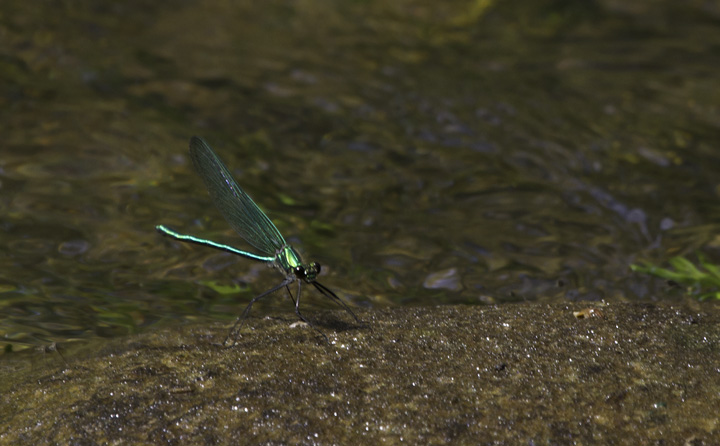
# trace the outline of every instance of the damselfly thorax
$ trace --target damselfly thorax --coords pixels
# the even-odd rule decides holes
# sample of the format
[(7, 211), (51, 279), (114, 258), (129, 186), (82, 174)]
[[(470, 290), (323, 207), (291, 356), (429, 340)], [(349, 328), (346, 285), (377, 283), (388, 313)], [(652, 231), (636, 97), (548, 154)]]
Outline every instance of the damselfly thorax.
[(312, 262), (304, 265), (300, 255), (292, 246), (287, 244), (277, 251), (272, 266), (279, 269), (288, 277), (293, 277), (297, 279), (303, 280), (308, 283), (315, 283), (316, 277), (320, 274), (321, 268), (319, 262)]

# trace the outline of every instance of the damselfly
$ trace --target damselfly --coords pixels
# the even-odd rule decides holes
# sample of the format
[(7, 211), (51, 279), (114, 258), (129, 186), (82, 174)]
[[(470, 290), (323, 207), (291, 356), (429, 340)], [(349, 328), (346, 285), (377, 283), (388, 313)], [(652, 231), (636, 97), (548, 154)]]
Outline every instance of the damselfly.
[[(223, 344), (228, 347), (230, 341), (235, 342), (238, 333), (250, 311), (253, 304), (265, 296), (285, 287), (294, 304), (297, 316), (323, 336), (327, 342), (328, 338), (300, 313), (299, 306), (301, 291), (303, 282), (313, 285), (320, 293), (339, 304), (360, 323), (360, 321), (347, 304), (332, 291), (317, 281), (321, 268), (318, 262), (304, 263), (299, 253), (287, 243), (273, 223), (236, 182), (224, 164), (205, 141), (197, 136), (190, 139), (190, 157), (196, 169), (203, 180), (215, 205), (233, 229), (247, 242), (258, 250), (260, 255), (208, 240), (179, 233), (161, 224), (155, 227), (162, 234), (183, 242), (188, 242), (211, 247), (254, 260), (267, 263), (279, 271), (285, 277), (282, 282), (252, 299), (229, 332)], [(288, 285), (297, 281), (297, 293), (294, 298)]]

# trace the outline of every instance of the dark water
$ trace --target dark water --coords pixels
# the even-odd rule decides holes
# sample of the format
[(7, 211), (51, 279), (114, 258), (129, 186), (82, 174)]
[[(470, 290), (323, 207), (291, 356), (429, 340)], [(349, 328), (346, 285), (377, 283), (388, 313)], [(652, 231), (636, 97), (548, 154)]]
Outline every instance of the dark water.
[[(452, 1), (256, 2), (246, 1), (120, 2), (3, 0), (0, 6), (0, 234), (0, 335), (11, 348), (70, 339), (119, 335), (185, 320), (231, 320), (251, 297), (281, 279), (263, 265), (215, 251), (168, 241), (153, 230), (155, 224), (245, 247), (214, 208), (187, 158), (187, 140), (195, 134), (205, 137), (291, 243), (324, 266), (323, 282), (356, 306), (579, 300), (663, 300), (683, 298), (668, 293), (663, 282), (630, 272), (628, 265), (643, 258), (661, 263), (670, 256), (702, 250), (717, 262), (720, 185), (720, 5), (710, 2)], [(280, 295), (256, 306), (254, 316), (271, 311), (292, 311), (287, 297)], [(333, 305), (311, 292), (303, 296), (305, 314)]]

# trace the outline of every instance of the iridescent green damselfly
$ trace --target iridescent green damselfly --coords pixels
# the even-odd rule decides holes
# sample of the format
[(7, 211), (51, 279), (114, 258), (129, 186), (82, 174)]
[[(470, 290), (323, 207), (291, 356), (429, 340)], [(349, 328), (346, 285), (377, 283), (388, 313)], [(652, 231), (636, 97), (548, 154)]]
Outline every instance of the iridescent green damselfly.
[[(319, 330), (299, 312), (300, 296), (303, 282), (313, 285), (320, 293), (342, 306), (357, 322), (361, 322), (349, 306), (332, 291), (317, 281), (322, 266), (317, 262), (303, 263), (301, 256), (292, 246), (288, 244), (273, 223), (237, 183), (225, 165), (203, 139), (193, 135), (190, 141), (190, 156), (195, 168), (203, 180), (215, 205), (232, 228), (248, 243), (261, 253), (257, 254), (205, 239), (179, 233), (163, 225), (156, 226), (157, 232), (180, 241), (211, 247), (254, 260), (264, 262), (276, 269), (284, 276), (284, 280), (279, 284), (253, 298), (236, 321), (223, 343), (225, 347), (234, 344), (238, 333), (250, 311), (253, 304), (262, 298), (285, 287), (294, 305), (297, 316), (325, 338), (328, 342), (327, 336)], [(293, 297), (289, 285), (297, 281), (297, 294)]]

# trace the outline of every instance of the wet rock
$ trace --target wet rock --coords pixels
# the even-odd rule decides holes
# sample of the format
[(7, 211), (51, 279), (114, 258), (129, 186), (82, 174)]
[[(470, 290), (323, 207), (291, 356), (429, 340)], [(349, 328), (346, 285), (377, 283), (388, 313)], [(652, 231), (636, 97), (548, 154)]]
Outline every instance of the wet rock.
[[(330, 339), (330, 345), (308, 327), (291, 328), (292, 316), (250, 321), (236, 346), (227, 350), (221, 346), (227, 326), (199, 326), (157, 331), (120, 340), (66, 347), (62, 356), (27, 352), (5, 355), (0, 362), (3, 379), (0, 388), (0, 444), (104, 444), (123, 443), (204, 444), (365, 444), (394, 443), (423, 444), (455, 442), (459, 444), (679, 444), (713, 444), (720, 435), (716, 412), (720, 402), (720, 337), (718, 304), (685, 307), (644, 304), (583, 304), (421, 307), (359, 312), (367, 327), (344, 324), (344, 313), (323, 313), (316, 324)], [(595, 315), (578, 319), (578, 313)]]

